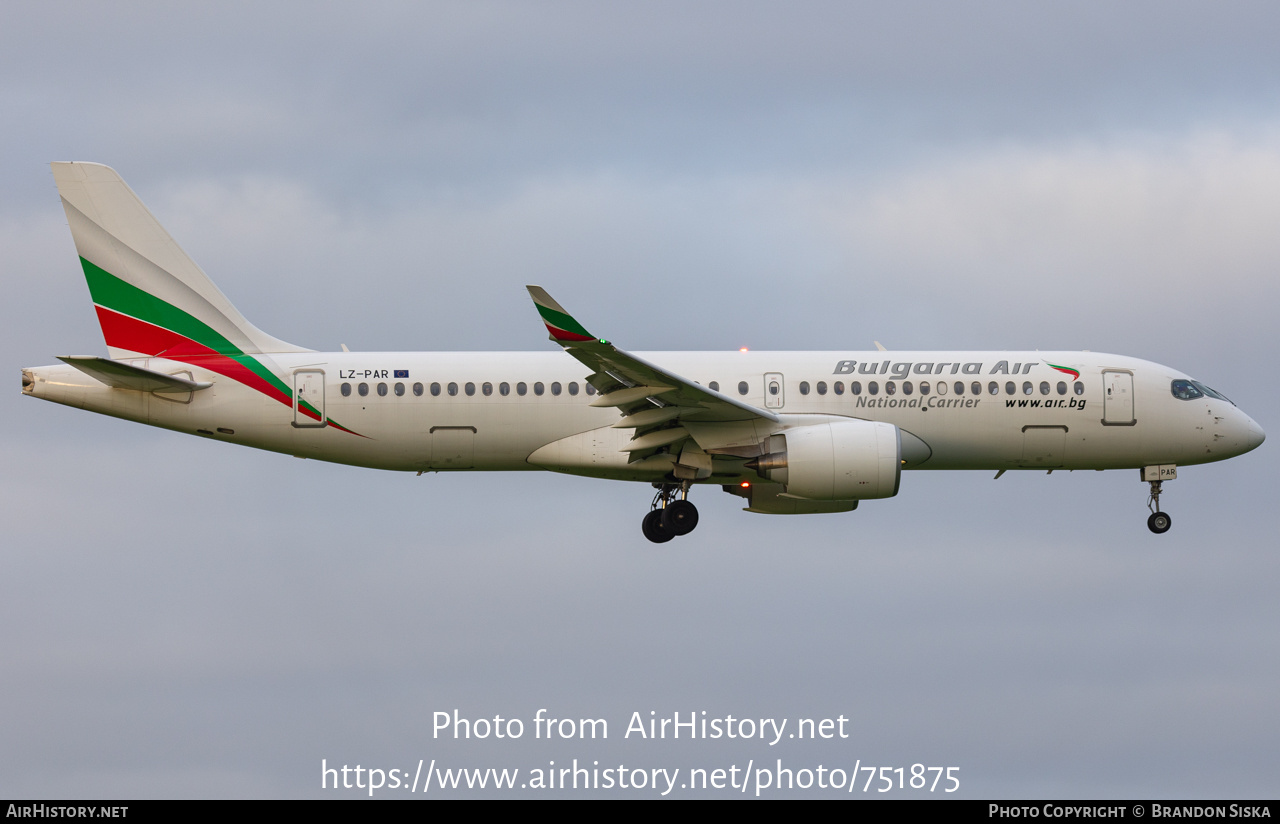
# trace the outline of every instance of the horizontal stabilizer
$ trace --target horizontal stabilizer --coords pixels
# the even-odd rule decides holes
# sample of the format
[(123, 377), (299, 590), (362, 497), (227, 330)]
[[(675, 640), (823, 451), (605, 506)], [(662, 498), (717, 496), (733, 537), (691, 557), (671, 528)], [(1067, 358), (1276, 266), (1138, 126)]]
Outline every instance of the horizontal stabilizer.
[(200, 382), (106, 358), (91, 356), (59, 356), (59, 360), (112, 387), (146, 392), (175, 393), (189, 392), (206, 388), (213, 384), (206, 382)]

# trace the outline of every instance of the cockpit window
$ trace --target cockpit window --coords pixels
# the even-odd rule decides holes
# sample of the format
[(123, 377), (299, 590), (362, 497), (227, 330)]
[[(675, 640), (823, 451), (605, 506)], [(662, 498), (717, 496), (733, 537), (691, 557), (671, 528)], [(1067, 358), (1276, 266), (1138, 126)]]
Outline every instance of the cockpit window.
[(1232, 404), (1234, 407), (1235, 403), (1225, 396), (1202, 383), (1197, 381), (1192, 381), (1191, 383), (1204, 394), (1214, 398), (1222, 400)]
[(1192, 400), (1206, 396), (1235, 404), (1230, 399), (1201, 382), (1182, 379), (1172, 380), (1171, 391), (1175, 398), (1182, 400)]

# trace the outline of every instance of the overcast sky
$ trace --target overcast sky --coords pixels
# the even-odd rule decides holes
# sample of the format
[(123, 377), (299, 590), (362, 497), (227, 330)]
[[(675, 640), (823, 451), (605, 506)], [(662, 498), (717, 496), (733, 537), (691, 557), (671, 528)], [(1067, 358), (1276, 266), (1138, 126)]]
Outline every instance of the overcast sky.
[[(760, 516), (716, 488), (697, 489), (698, 531), (659, 548), (640, 535), (648, 487), (538, 473), (401, 476), (234, 448), (20, 397), (18, 368), (104, 350), (47, 162), (82, 159), (113, 165), (246, 316), (276, 337), (321, 350), (551, 350), (522, 285), (540, 282), (590, 328), (631, 350), (828, 349), (1091, 349), (1148, 358), (1190, 373), (1227, 394), (1274, 436), (1280, 391), (1270, 374), (1280, 303), (1280, 11), (1271, 3), (719, 3), (105, 4), (0, 2), (0, 268), (10, 297), (0, 307), (12, 391), (0, 397), (0, 508), (7, 525), (0, 589), (0, 797), (340, 797), (320, 790), (321, 766), (534, 768), (578, 762), (647, 767), (957, 766), (964, 797), (1275, 797), (1280, 706), (1280, 625), (1269, 444), (1230, 462), (1183, 469), (1163, 497), (1175, 525), (1164, 537), (1148, 533), (1138, 473), (907, 473), (898, 496), (838, 516)], [(708, 717), (849, 718), (847, 740), (646, 742), (622, 737), (630, 717), (706, 711)], [(520, 741), (433, 740), (433, 711), (524, 719)], [(556, 717), (607, 719), (608, 741), (551, 743), (531, 739), (538, 709)]]

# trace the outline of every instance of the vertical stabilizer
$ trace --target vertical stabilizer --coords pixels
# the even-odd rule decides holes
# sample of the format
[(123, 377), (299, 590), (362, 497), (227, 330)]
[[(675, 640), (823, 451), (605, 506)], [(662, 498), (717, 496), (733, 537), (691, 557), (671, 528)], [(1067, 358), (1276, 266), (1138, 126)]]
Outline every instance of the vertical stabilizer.
[(110, 354), (113, 358), (205, 353), (232, 357), (264, 353), (309, 351), (269, 336), (248, 322), (196, 264), (184, 252), (117, 173), (109, 167), (95, 163), (57, 162), (50, 164)]

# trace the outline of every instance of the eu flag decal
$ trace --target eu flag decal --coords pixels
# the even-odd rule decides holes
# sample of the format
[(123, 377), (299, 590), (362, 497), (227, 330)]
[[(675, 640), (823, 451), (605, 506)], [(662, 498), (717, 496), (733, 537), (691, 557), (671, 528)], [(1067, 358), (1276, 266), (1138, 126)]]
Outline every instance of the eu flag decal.
[(394, 378), (409, 378), (409, 370), (394, 370)]

